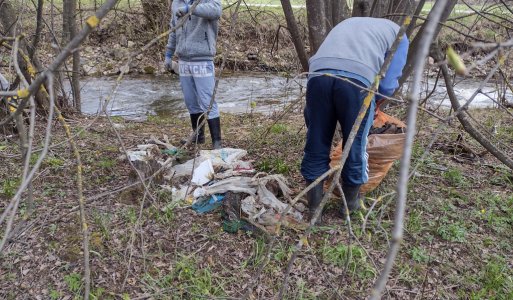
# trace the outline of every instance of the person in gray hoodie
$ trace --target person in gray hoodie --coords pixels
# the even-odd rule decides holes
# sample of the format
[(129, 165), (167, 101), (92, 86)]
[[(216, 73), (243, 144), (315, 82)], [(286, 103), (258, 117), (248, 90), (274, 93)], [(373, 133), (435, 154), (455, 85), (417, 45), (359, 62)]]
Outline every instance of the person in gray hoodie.
[(213, 148), (218, 149), (222, 148), (220, 117), (217, 103), (212, 101), (215, 79), (213, 59), (216, 53), (216, 45), (218, 30), (218, 23), (222, 13), (221, 0), (174, 0), (172, 4), (172, 16), (170, 22), (170, 27), (175, 27), (179, 19), (187, 15), (195, 1), (200, 1), (189, 16), (184, 25), (169, 34), (168, 42), (165, 55), (165, 65), (168, 72), (173, 70), (173, 56), (178, 56), (178, 72), (186, 106), (190, 115), (192, 128), (196, 133), (195, 142), (204, 144), (204, 126), (197, 128), (202, 121), (208, 111), (207, 120), (212, 140)]
[[(329, 170), (331, 144), (337, 123), (341, 125), (344, 147), (364, 100), (368, 93), (365, 89), (369, 87), (382, 66), (387, 55), (391, 55), (390, 51), (400, 29), (398, 25), (388, 19), (365, 17), (355, 17), (344, 20), (332, 29), (315, 54), (309, 61), (309, 76), (306, 95), (305, 122), (308, 128), (307, 137), (301, 168), (301, 172), (308, 185)], [(350, 212), (359, 208), (359, 194), (360, 186), (368, 181), (368, 154), (366, 153), (367, 137), (374, 118), (375, 99), (373, 99), (357, 133), (342, 171), (342, 189)], [(399, 86), (398, 82), (407, 57), (409, 43), (405, 34), (401, 40), (387, 71), (379, 86), (379, 93), (390, 97)], [(320, 204), (323, 194), (323, 181), (306, 193), (311, 215)], [(344, 215), (345, 209), (341, 207), (340, 212)]]

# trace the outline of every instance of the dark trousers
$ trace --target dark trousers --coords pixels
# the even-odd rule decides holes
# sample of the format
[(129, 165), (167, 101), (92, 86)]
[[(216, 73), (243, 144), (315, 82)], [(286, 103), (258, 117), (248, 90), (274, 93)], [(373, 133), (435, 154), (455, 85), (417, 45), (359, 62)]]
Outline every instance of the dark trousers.
[[(307, 137), (301, 169), (301, 173), (306, 180), (312, 181), (329, 170), (330, 156), (333, 136), (338, 122), (341, 126), (344, 147), (365, 97), (368, 92), (355, 85), (331, 76), (316, 76), (309, 79), (307, 85), (306, 104), (304, 115), (307, 128)], [(360, 185), (368, 182), (368, 156), (366, 152), (367, 137), (373, 122), (375, 104), (373, 99), (356, 136), (342, 171), (342, 178), (345, 185)], [(347, 78), (361, 87), (363, 84), (357, 80)]]

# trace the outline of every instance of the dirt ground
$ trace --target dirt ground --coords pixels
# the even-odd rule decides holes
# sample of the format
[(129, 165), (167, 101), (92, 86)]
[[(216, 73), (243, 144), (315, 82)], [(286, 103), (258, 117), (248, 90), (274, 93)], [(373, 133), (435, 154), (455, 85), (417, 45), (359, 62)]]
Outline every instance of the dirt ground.
[[(283, 228), (266, 258), (271, 241), (265, 237), (247, 233), (229, 234), (222, 230), (220, 211), (199, 215), (187, 207), (166, 208), (171, 200), (169, 193), (158, 184), (151, 185), (147, 196), (133, 178), (133, 171), (123, 155), (122, 147), (107, 119), (73, 116), (68, 119), (80, 150), (83, 166), (87, 221), (90, 234), (92, 299), (226, 299), (242, 297), (253, 280), (258, 280), (248, 299), (268, 299), (277, 295), (282, 284), (287, 263), (302, 232)], [(513, 174), (463, 132), (458, 122), (443, 125), (421, 111), (412, 163), (416, 167), (409, 184), (404, 240), (383, 298), (392, 299), (513, 299)], [(33, 206), (22, 201), (11, 239), (0, 259), (0, 299), (79, 299), (83, 294), (83, 258), (73, 156), (60, 125), (56, 122), (50, 151), (33, 183)], [(365, 209), (353, 216), (351, 225), (356, 238), (349, 240), (348, 225), (336, 215), (337, 200), (327, 206), (323, 225), (317, 227), (292, 268), (285, 299), (361, 299), (367, 296), (384, 263), (394, 219), (395, 203), (390, 193), (395, 190), (398, 168), (397, 162), (380, 186), (365, 198)], [(295, 197), (305, 186), (299, 171), (305, 139), (305, 128), (301, 111), (297, 109), (284, 115), (222, 115), (224, 146), (245, 149), (258, 171), (284, 174)], [(106, 21), (88, 40), (82, 49), (83, 75), (113, 75), (118, 73), (124, 59), (148, 42), (137, 27), (119, 26), (133, 21), (133, 15), (116, 14), (115, 18)], [(282, 35), (274, 51), (261, 45), (273, 45), (277, 27), (254, 27), (249, 27), (234, 36), (237, 42), (229, 43), (228, 69), (296, 72), (297, 62), (289, 41)], [(189, 120), (149, 116), (148, 121), (138, 122), (114, 118), (125, 148), (133, 148), (153, 136), (160, 138), (167, 134), (174, 145), (189, 134)], [(22, 164), (15, 136), (5, 135), (0, 141), (0, 211), (3, 211), (19, 184)], [(495, 135), (505, 146), (513, 144), (512, 118), (493, 110), (471, 110), (478, 123), (487, 128), (500, 124)], [(133, 73), (159, 74), (164, 42), (137, 57), (131, 67)], [(40, 52), (43, 63), (51, 61), (54, 53), (47, 38)], [(422, 156), (434, 133), (438, 128), (443, 131), (430, 152)], [(39, 149), (43, 136), (43, 121), (39, 120), (35, 138)], [(391, 114), (404, 119), (404, 108), (396, 108)], [(262, 276), (254, 277), (263, 265)], [(187, 149), (187, 155), (194, 155), (193, 149)], [(221, 64), (222, 50), (216, 62)], [(229, 33), (223, 30), (220, 35), (226, 37)], [(38, 159), (35, 153), (30, 163)]]
[[(200, 216), (188, 207), (165, 209), (171, 196), (157, 184), (150, 187), (151, 197), (144, 196), (141, 188), (132, 186), (131, 168), (123, 156), (112, 128), (105, 119), (74, 118), (69, 121), (76, 136), (84, 166), (84, 187), (90, 236), (93, 299), (213, 299), (240, 298), (264, 261), (270, 241), (265, 237), (248, 233), (230, 234), (222, 231), (220, 210)], [(510, 299), (513, 295), (512, 266), (513, 179), (511, 173), (462, 133), (456, 124), (444, 129), (445, 133), (423, 161), (418, 161), (437, 124), (422, 114), (422, 126), (415, 145), (413, 165), (418, 166), (409, 185), (405, 238), (384, 296), (391, 299), (434, 298)], [(22, 203), (12, 239), (0, 261), (0, 299), (74, 299), (81, 296), (83, 267), (74, 162), (60, 126), (56, 125), (51, 150), (34, 182), (34, 210)], [(347, 224), (336, 216), (335, 203), (328, 206), (323, 224), (316, 229), (292, 269), (287, 299), (365, 298), (383, 264), (393, 222), (394, 200), (384, 196), (369, 215), (364, 232), (362, 227), (366, 209), (353, 216), (352, 227), (357, 238), (349, 245)], [(294, 111), (284, 116), (238, 115), (222, 115), (225, 146), (247, 149), (251, 160), (259, 171), (285, 174), (295, 196), (305, 186), (299, 172), (305, 132), (301, 111)], [(284, 278), (283, 272), (300, 233), (285, 228), (279, 235), (250, 299), (267, 299), (276, 296)], [(188, 120), (153, 118), (143, 122), (133, 122), (115, 118), (125, 147), (132, 148), (153, 136), (162, 138), (165, 133), (175, 145), (189, 133)], [(3, 183), (0, 190), (1, 204), (3, 208), (19, 183), (20, 158), (14, 137), (5, 139), (0, 144), (2, 162), (0, 172)], [(398, 166), (394, 166), (383, 183), (365, 199), (367, 209), (376, 199), (394, 190)], [(465, 145), (482, 156), (472, 158), (472, 152), (458, 150), (456, 141), (461, 133)], [(346, 261), (349, 248), (352, 259)], [(513, 137), (509, 131), (509, 143)], [(400, 110), (393, 113), (400, 116)]]

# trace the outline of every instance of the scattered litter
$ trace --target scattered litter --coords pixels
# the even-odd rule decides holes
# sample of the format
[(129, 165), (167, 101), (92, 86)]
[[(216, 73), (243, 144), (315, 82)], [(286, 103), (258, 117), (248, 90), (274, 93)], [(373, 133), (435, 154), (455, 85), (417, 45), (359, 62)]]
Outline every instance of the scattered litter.
[(240, 230), (248, 232), (255, 232), (259, 229), (250, 223), (242, 219), (241, 210), (241, 200), (248, 195), (244, 193), (239, 193), (227, 192), (224, 199), (223, 204), (222, 216), (223, 222), (223, 231), (230, 233), (236, 233)]
[(160, 152), (160, 150), (157, 145), (153, 144), (144, 144), (140, 145), (137, 145), (137, 150), (129, 150), (127, 151), (127, 155), (130, 161), (134, 162), (135, 161), (149, 161), (154, 159), (159, 156)]
[(224, 171), (219, 173), (221, 178), (225, 178), (233, 176), (238, 176), (244, 174), (254, 174), (255, 171), (250, 162), (242, 161), (242, 159), (248, 152), (242, 149), (228, 148), (221, 148), (223, 149), (211, 150), (201, 150), (199, 156), (184, 163), (179, 165), (173, 166), (169, 171), (165, 178), (178, 178), (188, 176), (192, 173), (192, 169), (195, 168), (205, 161), (210, 159), (214, 169), (219, 169)]
[[(189, 206), (200, 214), (210, 212), (222, 206), (223, 228), (226, 232), (236, 233), (240, 230), (249, 231), (265, 231), (269, 233), (276, 233), (279, 228), (278, 223), (280, 216), (288, 207), (291, 192), (286, 179), (283, 175), (277, 175), (261, 173), (256, 174), (251, 162), (242, 159), (247, 155), (247, 150), (231, 148), (224, 148), (216, 150), (202, 150), (196, 158), (188, 160), (184, 163), (166, 167), (164, 178), (166, 184), (161, 187), (171, 193), (171, 201), (162, 209), (168, 209), (178, 205)], [(137, 149), (127, 150), (128, 158), (132, 161), (151, 162), (153, 171), (155, 164), (164, 165), (166, 155), (176, 155), (178, 151), (165, 137), (163, 142), (152, 136), (148, 144), (137, 145)], [(290, 207), (284, 217), (283, 225), (298, 230), (305, 228), (306, 224), (302, 222), (304, 206), (302, 204), (297, 207)], [(139, 171), (140, 163), (135, 166)]]
[(203, 162), (196, 168), (195, 168), (192, 176), (191, 183), (198, 185), (203, 185), (209, 182), (213, 179), (214, 174), (214, 170), (210, 159), (207, 159), (207, 160)]
[(213, 195), (209, 198), (202, 198), (202, 199), (195, 202), (191, 207), (192, 209), (201, 214), (212, 211), (213, 210), (221, 206), (222, 204), (222, 200), (224, 199), (224, 195), (218, 194), (214, 195)]

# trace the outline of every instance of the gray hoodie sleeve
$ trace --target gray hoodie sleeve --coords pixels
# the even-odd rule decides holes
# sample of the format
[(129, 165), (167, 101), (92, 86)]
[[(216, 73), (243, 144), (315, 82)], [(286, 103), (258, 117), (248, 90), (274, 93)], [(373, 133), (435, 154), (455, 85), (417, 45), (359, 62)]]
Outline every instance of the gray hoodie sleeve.
[(207, 2), (198, 4), (193, 12), (193, 15), (207, 19), (212, 20), (218, 19), (220, 18), (222, 14), (222, 10), (221, 1), (219, 0), (212, 0)]
[[(176, 48), (176, 30), (173, 31), (169, 33), (167, 48), (166, 54), (169, 53), (171, 54), (171, 57), (174, 53)], [(172, 28), (176, 26), (176, 21), (175, 23), (176, 18), (173, 13), (173, 18), (172, 16), (169, 26), (170, 24), (170, 28)]]
[(0, 73), (0, 91), (5, 91), (9, 89), (9, 83), (5, 77)]

